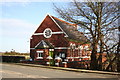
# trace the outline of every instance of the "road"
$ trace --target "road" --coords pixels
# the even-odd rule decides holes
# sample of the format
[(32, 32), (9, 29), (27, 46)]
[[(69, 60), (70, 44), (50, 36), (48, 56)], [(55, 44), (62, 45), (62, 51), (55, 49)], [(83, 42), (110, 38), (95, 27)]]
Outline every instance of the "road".
[(1, 64), (2, 68), (2, 70), (0, 70), (1, 73), (2, 71), (2, 78), (119, 78), (117, 77), (119, 76), (115, 75), (101, 74), (89, 73), (76, 72), (68, 71), (61, 70), (51, 69), (45, 68), (35, 67), (25, 66), (10, 64)]

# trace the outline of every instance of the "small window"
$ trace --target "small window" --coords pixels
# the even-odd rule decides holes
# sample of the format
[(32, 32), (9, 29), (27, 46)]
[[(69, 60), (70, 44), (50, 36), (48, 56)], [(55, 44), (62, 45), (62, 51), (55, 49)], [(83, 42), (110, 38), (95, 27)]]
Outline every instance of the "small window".
[(65, 54), (63, 52), (62, 57), (63, 58), (65, 58)]
[(38, 57), (43, 57), (43, 53), (38, 53)]
[(43, 51), (37, 51), (37, 59), (43, 59)]
[(65, 53), (59, 53), (59, 57), (64, 58), (65, 58)]
[(72, 48), (75, 49), (76, 47), (75, 43), (74, 45), (73, 43)]
[(88, 50), (88, 46), (84, 46), (84, 49), (87, 50)]
[(80, 44), (79, 49), (81, 49), (82, 51), (83, 48), (82, 44), (81, 46)]

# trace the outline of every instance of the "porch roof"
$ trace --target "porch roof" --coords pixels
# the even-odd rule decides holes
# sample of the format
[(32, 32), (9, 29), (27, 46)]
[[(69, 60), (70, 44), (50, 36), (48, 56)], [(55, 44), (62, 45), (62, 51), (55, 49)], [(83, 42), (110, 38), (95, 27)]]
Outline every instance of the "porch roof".
[(47, 41), (43, 40), (41, 40), (35, 47), (35, 49), (53, 49), (54, 48), (52, 44)]

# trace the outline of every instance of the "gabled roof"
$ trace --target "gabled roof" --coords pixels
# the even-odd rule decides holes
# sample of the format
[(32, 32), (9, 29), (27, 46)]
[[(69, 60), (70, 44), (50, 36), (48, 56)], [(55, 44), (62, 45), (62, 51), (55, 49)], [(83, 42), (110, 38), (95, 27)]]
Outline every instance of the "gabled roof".
[(50, 48), (48, 49), (52, 48), (50, 49), (54, 48), (53, 45), (46, 41), (42, 40), (40, 40), (42, 41), (38, 43), (35, 47), (35, 49), (41, 49)]
[(68, 36), (67, 38), (73, 40), (84, 42), (87, 42), (88, 39), (87, 38), (82, 32), (78, 31), (77, 26), (76, 24), (72, 24), (62, 20), (55, 17), (51, 16), (56, 22), (63, 30)]
[[(67, 39), (74, 41), (86, 42), (89, 40), (87, 38), (82, 32), (78, 31), (77, 26), (76, 24), (72, 24), (67, 22), (55, 17), (48, 14), (45, 16), (49, 16), (51, 19), (52, 21), (53, 19), (53, 23), (54, 21), (56, 25), (64, 32), (65, 36), (66, 38), (67, 36)], [(44, 21), (43, 19), (42, 23)], [(40, 23), (40, 25), (41, 25), (41, 24)]]

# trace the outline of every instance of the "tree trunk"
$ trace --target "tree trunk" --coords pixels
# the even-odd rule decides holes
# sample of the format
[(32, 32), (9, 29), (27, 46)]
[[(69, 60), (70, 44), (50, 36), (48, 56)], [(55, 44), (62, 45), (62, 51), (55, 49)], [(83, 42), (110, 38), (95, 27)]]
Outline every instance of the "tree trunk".
[[(116, 55), (110, 62), (108, 66), (106, 68), (107, 71), (109, 71), (109, 67), (110, 69), (113, 63), (116, 59)], [(111, 70), (112, 70), (112, 69), (111, 68)]]
[(120, 43), (118, 46), (119, 49), (117, 53), (117, 72), (120, 72), (120, 51), (119, 53), (120, 49)]
[(97, 52), (97, 48), (96, 44), (93, 43), (92, 46), (93, 47), (91, 57), (90, 69), (95, 70), (97, 70), (97, 64), (98, 66), (96, 56)]
[(98, 70), (102, 70), (102, 53), (99, 53), (98, 64)]
[(117, 59), (117, 71), (120, 72), (120, 25), (119, 27), (119, 35), (118, 33), (119, 37), (119, 40), (117, 50), (117, 57), (116, 55)]
[(100, 50), (98, 60), (98, 70), (102, 70), (102, 61), (103, 47), (103, 41), (102, 43), (103, 37), (101, 31), (101, 26), (102, 28), (101, 24), (102, 20), (102, 7), (103, 7), (101, 2), (99, 3), (98, 4), (98, 9), (99, 7), (97, 19), (98, 23), (98, 31), (97, 29), (98, 35), (98, 43), (100, 40)]
[(98, 59), (98, 70), (102, 70), (102, 60), (103, 52), (103, 48), (102, 37), (100, 40), (100, 51)]

